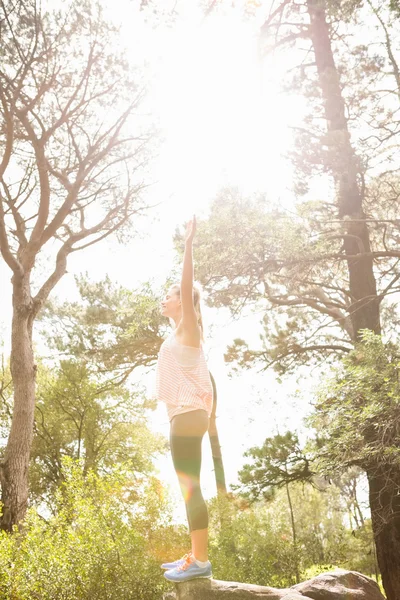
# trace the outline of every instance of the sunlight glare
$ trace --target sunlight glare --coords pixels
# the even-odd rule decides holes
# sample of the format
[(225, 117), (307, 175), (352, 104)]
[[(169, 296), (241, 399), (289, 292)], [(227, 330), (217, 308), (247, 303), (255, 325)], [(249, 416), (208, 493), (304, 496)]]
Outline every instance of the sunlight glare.
[(183, 29), (173, 32), (163, 51), (162, 71), (154, 87), (153, 96), (154, 110), (158, 114), (165, 138), (164, 156), (169, 158), (161, 165), (163, 176), (170, 180), (183, 208), (190, 193), (194, 201), (204, 202), (204, 196), (208, 198), (216, 192), (216, 188), (231, 184), (250, 190), (273, 187), (273, 179), (278, 175), (275, 163), (285, 140), (285, 124), (284, 107), (271, 73), (267, 73), (268, 81), (263, 72), (264, 66), (257, 54), (257, 42), (251, 30), (242, 22), (220, 23), (217, 18), (203, 26), (189, 31)]

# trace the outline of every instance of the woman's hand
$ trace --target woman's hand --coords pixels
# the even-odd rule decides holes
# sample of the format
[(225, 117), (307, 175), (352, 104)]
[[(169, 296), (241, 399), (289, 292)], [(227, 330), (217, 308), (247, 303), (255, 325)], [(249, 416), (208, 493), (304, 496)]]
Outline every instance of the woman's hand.
[(196, 217), (197, 216), (193, 215), (193, 219), (187, 224), (186, 235), (186, 244), (191, 244), (195, 235), (196, 231)]

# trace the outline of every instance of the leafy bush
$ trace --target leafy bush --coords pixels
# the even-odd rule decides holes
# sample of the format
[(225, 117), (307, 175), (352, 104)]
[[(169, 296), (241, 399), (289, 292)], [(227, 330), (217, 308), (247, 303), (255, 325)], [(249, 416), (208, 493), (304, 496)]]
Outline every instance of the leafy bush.
[(376, 562), (373, 552), (371, 524), (369, 518), (355, 531), (346, 526), (346, 509), (341, 505), (338, 487), (329, 485), (323, 493), (312, 487), (297, 483), (290, 486), (298, 542), (294, 545), (290, 515), (284, 490), (279, 490), (272, 500), (252, 503), (234, 496), (223, 499), (214, 499), (209, 503), (210, 515), (210, 558), (212, 562), (214, 576), (219, 579), (243, 582), (280, 588), (294, 586), (296, 570), (298, 566), (301, 581), (309, 579), (320, 573), (329, 571), (337, 567), (362, 572), (372, 576), (375, 572)]
[(294, 574), (296, 562), (289, 529), (264, 503), (258, 503), (251, 506), (241, 505), (238, 498), (214, 500), (210, 503), (210, 559), (212, 563), (214, 576), (219, 579), (230, 580), (277, 587), (286, 587), (295, 584)]
[(166, 497), (160, 482), (154, 478), (141, 481), (131, 481), (120, 470), (106, 477), (100, 477), (92, 473), (84, 476), (81, 464), (68, 460), (64, 464), (65, 483), (57, 493), (53, 514), (44, 519), (34, 507), (30, 509), (22, 526), (11, 536), (2, 533), (0, 551), (0, 590), (2, 600), (153, 600), (161, 598), (168, 585), (162, 576), (159, 564), (173, 553), (182, 550), (187, 540), (183, 530), (172, 526)]

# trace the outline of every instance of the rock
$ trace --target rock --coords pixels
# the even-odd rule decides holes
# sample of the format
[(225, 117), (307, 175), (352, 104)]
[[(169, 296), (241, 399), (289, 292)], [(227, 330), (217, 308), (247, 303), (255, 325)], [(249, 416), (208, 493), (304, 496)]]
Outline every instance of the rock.
[(357, 572), (339, 569), (332, 572), (319, 575), (311, 580), (296, 585), (291, 588), (298, 591), (302, 594), (315, 600), (384, 600), (384, 596), (381, 593), (379, 587), (375, 581), (368, 577)]
[(294, 586), (288, 589), (279, 589), (249, 584), (222, 581), (211, 579), (199, 579), (175, 585), (175, 591), (164, 594), (164, 600), (250, 600), (254, 599), (277, 600), (385, 600), (379, 589), (378, 585), (373, 580), (366, 576), (356, 572), (338, 569), (332, 572), (322, 574), (310, 580)]
[[(278, 589), (274, 588), (241, 583), (221, 581), (212, 579), (200, 579), (174, 585), (176, 586), (174, 600), (250, 600), (254, 599), (277, 600), (309, 600), (311, 599), (292, 589)], [(164, 596), (164, 600), (170, 600), (170, 596)]]

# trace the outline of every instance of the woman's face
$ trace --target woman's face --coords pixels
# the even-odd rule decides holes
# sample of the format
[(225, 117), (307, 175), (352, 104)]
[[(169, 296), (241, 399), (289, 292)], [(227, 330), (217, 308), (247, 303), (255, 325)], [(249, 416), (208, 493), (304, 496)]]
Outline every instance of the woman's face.
[(181, 303), (180, 296), (176, 288), (170, 288), (161, 302), (161, 314), (166, 317), (173, 318), (179, 314), (181, 310)]

